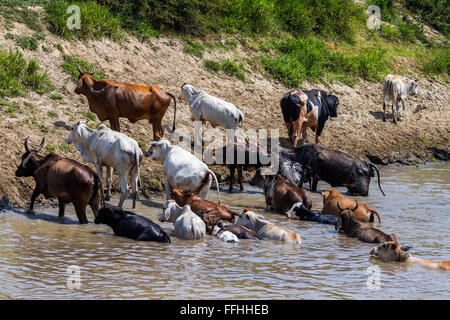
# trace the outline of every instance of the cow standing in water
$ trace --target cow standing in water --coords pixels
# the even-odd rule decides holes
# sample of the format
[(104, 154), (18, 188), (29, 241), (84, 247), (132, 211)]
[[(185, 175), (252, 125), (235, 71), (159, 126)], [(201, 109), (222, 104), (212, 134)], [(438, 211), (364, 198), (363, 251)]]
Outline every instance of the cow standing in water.
[(283, 117), (289, 136), (292, 147), (296, 147), (300, 131), (302, 134), (302, 143), (305, 143), (307, 136), (306, 128), (311, 128), (316, 134), (315, 140), (317, 145), (319, 142), (319, 138), (329, 117), (337, 117), (337, 108), (339, 104), (339, 100), (335, 95), (327, 94), (324, 90), (292, 90), (285, 93), (280, 102)]
[(25, 141), (25, 152), (22, 156), (22, 162), (14, 174), (18, 177), (34, 177), (36, 185), (32, 195), (28, 212), (33, 213), (34, 202), (39, 195), (43, 193), (46, 198), (55, 197), (59, 200), (59, 216), (63, 218), (66, 204), (72, 202), (80, 224), (88, 223), (86, 215), (86, 206), (89, 204), (95, 216), (97, 216), (100, 199), (103, 201), (103, 197), (101, 181), (98, 175), (89, 167), (74, 160), (62, 157), (52, 152), (46, 156), (39, 155), (38, 152), (43, 148), (45, 137), (37, 149), (28, 149), (28, 136)]
[(176, 100), (175, 96), (169, 93), (165, 92), (160, 88), (156, 86), (150, 86), (143, 84), (120, 82), (108, 79), (95, 80), (92, 76), (96, 72), (84, 72), (78, 67), (79, 75), (77, 85), (74, 92), (78, 94), (82, 94), (86, 96), (88, 100), (90, 110), (97, 115), (100, 121), (104, 121), (109, 120), (112, 129), (120, 132), (120, 128), (119, 117), (127, 118), (131, 123), (145, 119), (152, 123), (153, 131), (153, 141), (159, 140), (163, 136), (162, 123), (162, 119), (169, 105), (172, 97), (174, 104), (174, 117), (172, 130), (175, 131), (176, 105)]

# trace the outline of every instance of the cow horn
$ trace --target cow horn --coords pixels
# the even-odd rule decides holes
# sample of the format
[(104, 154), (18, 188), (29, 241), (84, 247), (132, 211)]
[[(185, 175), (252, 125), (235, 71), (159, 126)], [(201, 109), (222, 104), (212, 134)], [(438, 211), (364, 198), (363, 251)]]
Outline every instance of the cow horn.
[(28, 146), (28, 141), (29, 137), (30, 136), (26, 137), (24, 144), (26, 152), (30, 152), (30, 150)]
[(94, 75), (95, 73), (95, 68), (94, 66), (92, 72), (90, 72), (90, 75)]
[(358, 208), (358, 201), (354, 200), (356, 201), (356, 204), (355, 207), (351, 210), (354, 211)]
[(35, 150), (36, 153), (40, 151), (43, 147), (45, 141), (45, 137), (43, 137), (43, 138), (40, 145), (39, 145), (38, 149)]
[(81, 66), (78, 66), (78, 70), (81, 75), (83, 73), (80, 67)]
[(337, 205), (340, 211), (341, 211), (345, 210), (341, 208), (343, 207), (340, 206), (340, 202), (338, 199), (337, 204)]

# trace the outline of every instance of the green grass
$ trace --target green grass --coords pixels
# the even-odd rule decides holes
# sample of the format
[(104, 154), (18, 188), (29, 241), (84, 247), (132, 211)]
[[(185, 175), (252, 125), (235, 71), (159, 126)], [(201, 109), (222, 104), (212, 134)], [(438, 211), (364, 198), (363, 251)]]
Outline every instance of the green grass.
[[(93, 1), (77, 1), (58, 0), (49, 2), (45, 7), (46, 11), (45, 19), (49, 24), (49, 30), (59, 36), (66, 40), (81, 39), (99, 39), (106, 37), (116, 41), (122, 40), (124, 37), (120, 19), (109, 11), (108, 7), (104, 6)], [(73, 13), (67, 13), (67, 8), (71, 5), (75, 5), (79, 7), (81, 16), (79, 29), (68, 29), (67, 22)]]
[(212, 71), (216, 72), (221, 71), (228, 75), (235, 76), (239, 79), (243, 81), (245, 81), (245, 73), (249, 72), (245, 67), (243, 63), (237, 63), (227, 58), (222, 61), (223, 62), (219, 62), (212, 60), (205, 60), (204, 63), (205, 68), (211, 71)]
[(358, 77), (368, 80), (379, 81), (388, 70), (385, 52), (382, 48), (373, 47), (360, 49), (355, 53), (344, 53), (340, 51), (330, 49), (324, 41), (310, 38), (290, 38), (283, 40), (270, 40), (265, 45), (271, 53), (259, 56), (259, 59), (269, 74), (278, 79), (285, 85), (289, 87), (299, 87), (305, 80), (320, 81), (325, 79), (328, 81), (339, 81), (349, 85), (353, 85)]
[(14, 51), (10, 49), (8, 50), (0, 48), (0, 96), (9, 96), (13, 97), (26, 94), (30, 90), (40, 93), (44, 93), (53, 90), (54, 86), (52, 85), (49, 77), (46, 72), (40, 72), (40, 67), (36, 59), (27, 60), (20, 51), (16, 50)]
[(65, 97), (61, 94), (59, 93), (54, 93), (50, 95), (50, 99), (55, 100), (61, 100)]
[(52, 144), (48, 144), (45, 149), (46, 149), (47, 154), (48, 153), (55, 152), (57, 148), (56, 146)]
[(58, 116), (58, 112), (53, 110), (51, 110), (47, 112), (47, 115), (51, 118), (56, 118)]
[(88, 112), (81, 112), (81, 113), (83, 116), (84, 117), (92, 121), (96, 121), (96, 115), (94, 113)]
[(203, 57), (203, 54), (205, 50), (205, 45), (199, 42), (194, 42), (190, 40), (186, 39), (185, 42), (183, 50), (184, 52), (195, 56), (200, 58)]
[[(64, 54), (63, 57), (64, 63), (63, 61), (62, 67), (70, 76), (72, 81), (77, 82), (79, 74), (78, 65), (82, 71), (87, 71), (91, 72), (95, 66), (87, 61), (79, 58), (75, 56), (71, 55)], [(95, 68), (96, 73), (93, 75), (94, 79), (103, 79), (108, 78), (108, 75), (102, 70)]]
[(419, 59), (421, 65), (421, 69), (425, 74), (430, 75), (434, 75), (445, 74), (448, 76), (450, 73), (450, 47), (437, 47), (439, 48), (434, 48), (422, 55)]
[(9, 30), (13, 27), (12, 21), (26, 24), (29, 28), (35, 31), (43, 31), (44, 27), (39, 16), (39, 12), (27, 9), (26, 6), (26, 1), (6, 1), (2, 0), (0, 11), (4, 18)]

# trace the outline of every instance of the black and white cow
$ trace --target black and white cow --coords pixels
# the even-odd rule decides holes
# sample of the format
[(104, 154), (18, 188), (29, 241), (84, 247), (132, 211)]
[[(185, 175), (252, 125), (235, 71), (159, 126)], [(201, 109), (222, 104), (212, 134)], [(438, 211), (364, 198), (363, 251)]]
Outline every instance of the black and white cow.
[(284, 120), (289, 133), (289, 137), (292, 147), (296, 147), (300, 131), (302, 134), (302, 143), (306, 142), (307, 134), (306, 130), (309, 126), (316, 134), (316, 143), (319, 143), (319, 138), (322, 132), (326, 122), (331, 117), (337, 117), (337, 108), (339, 104), (339, 100), (337, 96), (330, 94), (323, 90), (312, 89), (314, 90), (295, 90), (287, 92), (283, 97), (280, 102)]

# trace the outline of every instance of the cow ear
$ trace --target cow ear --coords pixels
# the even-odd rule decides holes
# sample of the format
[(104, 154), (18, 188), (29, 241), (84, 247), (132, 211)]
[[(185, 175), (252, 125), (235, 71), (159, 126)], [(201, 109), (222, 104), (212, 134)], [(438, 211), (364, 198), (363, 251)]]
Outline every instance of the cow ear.
[(411, 249), (413, 247), (411, 246), (407, 246), (409, 245), (405, 246), (400, 246), (400, 249), (404, 252), (405, 252)]
[(167, 208), (164, 212), (164, 217), (167, 222), (170, 218), (171, 211), (171, 207)]

